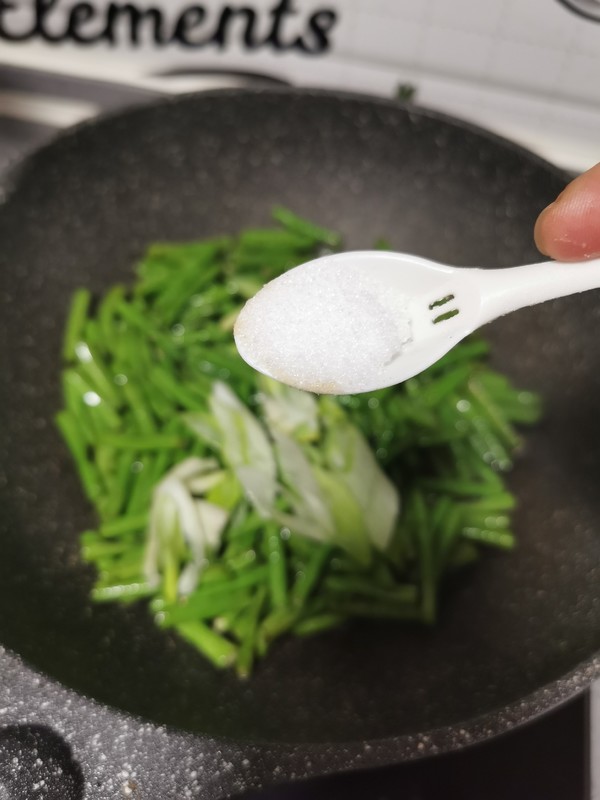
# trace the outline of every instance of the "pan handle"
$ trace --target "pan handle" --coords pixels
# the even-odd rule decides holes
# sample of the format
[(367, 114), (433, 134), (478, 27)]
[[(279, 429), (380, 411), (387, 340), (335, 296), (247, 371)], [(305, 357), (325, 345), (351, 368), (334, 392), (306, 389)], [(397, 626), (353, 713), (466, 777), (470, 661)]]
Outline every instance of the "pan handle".
[[(47, 771), (64, 772), (63, 791), (52, 795), (77, 800), (112, 800), (116, 798), (176, 800), (186, 797), (208, 800), (228, 800), (244, 793), (274, 785), (371, 765), (369, 756), (376, 755), (376, 745), (366, 750), (361, 743), (342, 748), (313, 745), (279, 746), (226, 742), (168, 729), (122, 713), (82, 696), (33, 670), (18, 657), (0, 646), (0, 797), (4, 788), (27, 779), (34, 783), (51, 778), (56, 782), (60, 776), (44, 775)], [(9, 797), (33, 796), (20, 793), (8, 793)]]

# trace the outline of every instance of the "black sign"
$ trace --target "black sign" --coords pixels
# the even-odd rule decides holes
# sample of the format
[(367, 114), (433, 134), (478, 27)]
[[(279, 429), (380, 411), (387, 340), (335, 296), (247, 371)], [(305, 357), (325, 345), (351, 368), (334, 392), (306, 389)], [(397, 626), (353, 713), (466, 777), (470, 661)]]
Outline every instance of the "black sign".
[[(169, 18), (164, 9), (157, 6), (140, 6), (131, 2), (110, 2), (100, 7), (89, 1), (75, 2), (67, 6), (59, 0), (34, 0), (30, 19), (24, 26), (20, 21), (18, 0), (0, 0), (0, 39), (13, 42), (41, 39), (52, 44), (70, 41), (83, 46), (91, 46), (98, 43), (139, 45), (143, 41), (149, 41), (158, 47), (177, 45), (187, 48), (199, 49), (212, 46), (222, 50), (237, 40), (245, 49), (253, 51), (268, 48), (277, 51), (298, 51), (312, 55), (325, 53), (330, 47), (330, 35), (337, 21), (337, 13), (331, 8), (314, 9), (301, 16), (294, 6), (294, 0), (281, 0), (268, 10), (257, 10), (248, 4), (237, 6), (228, 4), (214, 10), (196, 4), (183, 7), (174, 18)], [(61, 30), (60, 19), (65, 20)]]

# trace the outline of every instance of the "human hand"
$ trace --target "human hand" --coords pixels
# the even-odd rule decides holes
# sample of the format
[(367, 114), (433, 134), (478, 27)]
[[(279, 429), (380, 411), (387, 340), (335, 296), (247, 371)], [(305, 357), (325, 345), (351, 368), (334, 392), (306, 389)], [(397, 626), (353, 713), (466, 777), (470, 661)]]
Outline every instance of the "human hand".
[(535, 244), (541, 252), (558, 261), (575, 261), (600, 257), (600, 163), (572, 181), (563, 191), (554, 202), (542, 211), (537, 220), (534, 231)]

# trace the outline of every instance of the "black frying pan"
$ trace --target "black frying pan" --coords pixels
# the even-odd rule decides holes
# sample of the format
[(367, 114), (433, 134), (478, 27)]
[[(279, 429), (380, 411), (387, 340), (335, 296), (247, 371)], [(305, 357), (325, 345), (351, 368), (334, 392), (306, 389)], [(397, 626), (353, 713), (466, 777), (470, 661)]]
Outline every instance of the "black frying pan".
[[(136, 768), (148, 797), (168, 798), (197, 783), (208, 798), (267, 781), (428, 755), (497, 734), (568, 698), (600, 674), (600, 491), (600, 377), (599, 296), (590, 293), (515, 314), (489, 327), (496, 364), (522, 384), (543, 393), (546, 403), (545, 422), (528, 436), (529, 447), (510, 481), (521, 502), (516, 521), (521, 546), (513, 556), (490, 556), (447, 591), (439, 625), (432, 632), (386, 623), (353, 626), (313, 640), (281, 642), (248, 683), (212, 670), (189, 646), (154, 627), (144, 607), (95, 607), (87, 600), (93, 574), (79, 562), (77, 532), (93, 522), (69, 459), (50, 420), (60, 401), (58, 375), (61, 332), (70, 293), (82, 284), (98, 292), (130, 275), (131, 265), (151, 240), (203, 237), (269, 221), (269, 208), (278, 202), (344, 233), (348, 248), (365, 247), (384, 234), (396, 248), (458, 265), (508, 266), (538, 259), (531, 232), (536, 215), (563, 188), (566, 176), (533, 155), (494, 136), (433, 113), (347, 94), (279, 90), (219, 92), (175, 100), (81, 127), (30, 158), (14, 178), (0, 216), (2, 366), (1, 414), (0, 642), (24, 659), (26, 667), (7, 654), (1, 664), (8, 721), (38, 721), (63, 734), (98, 785), (90, 782), (91, 797), (109, 797), (107, 771), (126, 760)], [(189, 732), (189, 736), (138, 723), (137, 717)], [(90, 740), (93, 730), (106, 766), (100, 765)], [(125, 713), (100, 708), (82, 695)], [(35, 678), (31, 667), (52, 679)]]

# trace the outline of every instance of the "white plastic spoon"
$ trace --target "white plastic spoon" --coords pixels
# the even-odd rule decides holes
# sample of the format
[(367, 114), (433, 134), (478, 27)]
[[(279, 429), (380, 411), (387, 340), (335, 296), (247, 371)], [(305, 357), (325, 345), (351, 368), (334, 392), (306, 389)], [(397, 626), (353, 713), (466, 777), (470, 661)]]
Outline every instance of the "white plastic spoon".
[(240, 355), (256, 370), (295, 387), (319, 393), (342, 394), (365, 392), (400, 383), (426, 369), (477, 328), (507, 313), (548, 300), (600, 287), (600, 259), (576, 263), (549, 262), (502, 269), (456, 268), (411, 255), (378, 251), (361, 251), (331, 255), (303, 264), (267, 284), (241, 311), (233, 331)]

